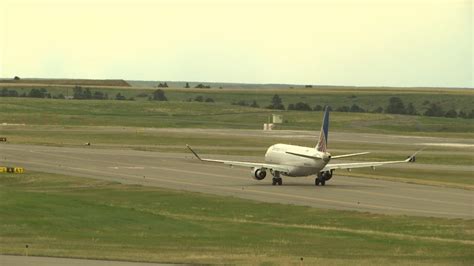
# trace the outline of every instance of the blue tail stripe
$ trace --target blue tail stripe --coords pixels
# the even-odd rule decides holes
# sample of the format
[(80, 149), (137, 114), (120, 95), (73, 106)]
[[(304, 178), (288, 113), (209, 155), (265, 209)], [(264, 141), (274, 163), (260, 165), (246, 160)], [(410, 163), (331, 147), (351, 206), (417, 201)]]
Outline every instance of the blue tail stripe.
[(326, 152), (327, 148), (328, 139), (329, 119), (329, 109), (327, 106), (324, 111), (323, 118), (323, 122), (321, 127), (320, 136), (317, 144), (316, 147), (317, 150), (322, 152)]

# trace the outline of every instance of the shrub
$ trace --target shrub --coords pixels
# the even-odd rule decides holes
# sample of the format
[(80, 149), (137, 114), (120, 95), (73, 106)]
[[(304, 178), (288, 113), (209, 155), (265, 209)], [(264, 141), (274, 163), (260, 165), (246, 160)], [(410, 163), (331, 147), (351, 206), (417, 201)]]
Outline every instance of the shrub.
[(445, 117), (452, 118), (456, 118), (458, 115), (458, 113), (453, 109), (450, 110), (445, 113)]
[(165, 92), (163, 90), (159, 89), (158, 89), (153, 92), (153, 100), (158, 101), (167, 101), (167, 97), (165, 96)]
[(126, 97), (122, 95), (121, 95), (120, 91), (119, 94), (118, 92), (115, 98), (117, 100), (126, 100)]
[(433, 103), (431, 103), (429, 108), (425, 111), (424, 115), (426, 116), (441, 117), (445, 115), (445, 114), (442, 108), (439, 104)]
[(286, 110), (283, 104), (282, 100), (278, 94), (275, 94), (272, 98), (271, 104), (265, 108), (270, 109)]
[(357, 105), (355, 104), (353, 104), (350, 109), (350, 112), (365, 112), (365, 110)]
[(405, 114), (406, 112), (405, 106), (404, 105), (402, 101), (399, 97), (392, 97), (389, 99), (389, 103), (385, 110), (386, 113), (395, 114)]
[(194, 100), (195, 101), (199, 102), (203, 102), (204, 100), (203, 96), (199, 96), (201, 95), (197, 96), (196, 96)]
[(410, 102), (407, 107), (406, 109), (406, 113), (409, 115), (416, 115), (418, 114), (413, 104)]
[(350, 108), (347, 106), (341, 106), (337, 108), (336, 111), (341, 112), (350, 112)]
[(253, 101), (250, 105), (250, 107), (256, 108), (260, 108), (259, 107), (258, 103), (254, 100)]
[(313, 109), (313, 111), (322, 111), (323, 109), (324, 108), (320, 105), (316, 105)]
[(375, 113), (383, 113), (383, 109), (380, 105), (379, 107), (373, 110), (372, 112)]

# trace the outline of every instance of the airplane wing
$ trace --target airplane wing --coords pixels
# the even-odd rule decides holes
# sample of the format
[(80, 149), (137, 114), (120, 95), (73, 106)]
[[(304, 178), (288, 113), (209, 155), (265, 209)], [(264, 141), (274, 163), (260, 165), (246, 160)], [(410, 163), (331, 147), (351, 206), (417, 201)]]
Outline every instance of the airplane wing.
[(362, 168), (371, 167), (373, 168), (377, 166), (380, 166), (388, 164), (407, 163), (411, 162), (415, 162), (416, 158), (416, 154), (422, 150), (420, 150), (415, 153), (404, 160), (395, 161), (373, 162), (350, 163), (331, 164), (327, 164), (321, 171), (329, 171), (339, 169), (347, 169)]
[(236, 166), (253, 168), (254, 167), (268, 169), (286, 173), (290, 172), (290, 170), (288, 166), (275, 164), (259, 163), (247, 162), (236, 161), (222, 160), (208, 159), (202, 158), (188, 145), (185, 146), (195, 155), (195, 157), (201, 161), (205, 162), (220, 163), (231, 166)]

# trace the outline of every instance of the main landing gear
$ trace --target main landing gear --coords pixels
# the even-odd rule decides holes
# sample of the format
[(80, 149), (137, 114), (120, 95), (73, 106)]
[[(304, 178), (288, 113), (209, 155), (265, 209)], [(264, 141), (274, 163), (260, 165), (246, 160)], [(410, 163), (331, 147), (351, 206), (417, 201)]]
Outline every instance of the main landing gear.
[(274, 176), (272, 179), (272, 185), (282, 185), (282, 177), (281, 179), (280, 174), (278, 171), (274, 171), (276, 172), (273, 172), (273, 176)]
[(318, 186), (321, 184), (323, 186), (325, 185), (325, 181), (323, 177), (316, 177), (315, 180), (315, 185)]
[(272, 185), (278, 185), (276, 184), (281, 185), (282, 185), (282, 179), (281, 177), (275, 178), (275, 176), (272, 180)]
[(325, 186), (326, 179), (323, 173), (318, 173), (317, 177), (315, 179), (315, 185), (317, 186), (322, 185), (320, 186)]
[(317, 186), (322, 185), (320, 186), (325, 186), (325, 182), (331, 179), (333, 174), (333, 170), (329, 170), (331, 171), (327, 171), (318, 173), (316, 178), (315, 179), (315, 185)]

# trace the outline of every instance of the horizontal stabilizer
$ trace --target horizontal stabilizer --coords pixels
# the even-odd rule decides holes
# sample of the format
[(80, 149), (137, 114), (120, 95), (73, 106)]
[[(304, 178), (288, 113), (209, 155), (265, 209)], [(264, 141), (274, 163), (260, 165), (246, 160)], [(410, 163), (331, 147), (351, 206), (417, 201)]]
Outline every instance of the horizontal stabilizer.
[(368, 154), (371, 152), (362, 152), (358, 153), (349, 154), (339, 155), (333, 156), (330, 158), (334, 159), (343, 158), (355, 156)]
[(288, 151), (285, 153), (289, 154), (302, 157), (312, 159), (321, 159), (321, 157), (308, 155), (304, 154), (296, 153), (292, 152), (288, 152)]

